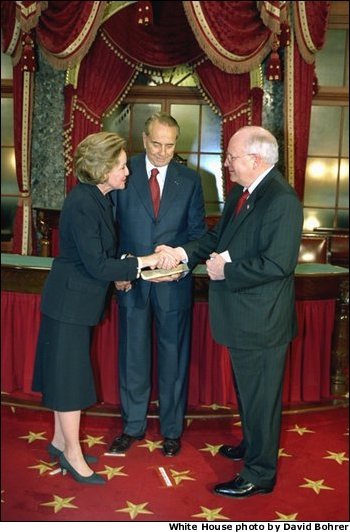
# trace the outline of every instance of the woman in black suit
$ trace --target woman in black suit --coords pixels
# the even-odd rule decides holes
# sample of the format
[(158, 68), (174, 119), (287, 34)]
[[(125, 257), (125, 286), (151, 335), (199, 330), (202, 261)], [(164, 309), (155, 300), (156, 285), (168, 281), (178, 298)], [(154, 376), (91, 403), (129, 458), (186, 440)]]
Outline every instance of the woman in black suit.
[(54, 261), (42, 294), (41, 307), (42, 316), (38, 340), (33, 382), (33, 390), (42, 392), (43, 404), (54, 411), (55, 428), (53, 438), (47, 449), (50, 455), (58, 458), (63, 472), (69, 471), (75, 480), (84, 483), (103, 484), (105, 479), (91, 470), (87, 462), (97, 461), (95, 457), (83, 455), (79, 441), (79, 433), (81, 410), (97, 402), (90, 358), (90, 347), (92, 327), (101, 321), (113, 281), (132, 281), (138, 277), (142, 268), (160, 265), (161, 254), (154, 254), (142, 257), (132, 257), (121, 260), (116, 259), (117, 243), (109, 192), (118, 189), (124, 189), (129, 172), (126, 165), (125, 140), (114, 133), (101, 132), (87, 136), (78, 146), (74, 158), (75, 173), (80, 183), (74, 187), (65, 200), (60, 218), (60, 254)]

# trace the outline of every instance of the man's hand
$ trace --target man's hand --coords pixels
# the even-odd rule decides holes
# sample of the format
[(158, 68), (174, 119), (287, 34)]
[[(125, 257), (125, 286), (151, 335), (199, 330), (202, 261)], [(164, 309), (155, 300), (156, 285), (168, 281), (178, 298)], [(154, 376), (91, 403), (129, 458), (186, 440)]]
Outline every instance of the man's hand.
[(127, 292), (131, 289), (132, 289), (132, 283), (129, 281), (115, 281), (114, 284), (117, 290)]
[(155, 254), (158, 260), (156, 266), (156, 268), (165, 269), (170, 269), (176, 267), (179, 263), (180, 262), (175, 255), (170, 254), (166, 251), (162, 250), (157, 250)]
[(174, 267), (178, 265), (182, 261), (187, 258), (184, 254), (184, 251), (179, 247), (175, 248), (165, 245), (160, 245), (156, 247), (155, 251), (162, 255), (161, 261), (161, 265), (158, 265), (158, 268), (169, 269)]
[(139, 267), (142, 268), (148, 267), (152, 269), (170, 269), (176, 267), (180, 262), (173, 256), (164, 251), (160, 250), (161, 251), (142, 257), (138, 257), (139, 263)]
[(225, 279), (224, 268), (224, 267), (226, 263), (225, 259), (219, 254), (215, 253), (211, 253), (210, 258), (206, 262), (208, 274), (211, 280), (221, 280)]

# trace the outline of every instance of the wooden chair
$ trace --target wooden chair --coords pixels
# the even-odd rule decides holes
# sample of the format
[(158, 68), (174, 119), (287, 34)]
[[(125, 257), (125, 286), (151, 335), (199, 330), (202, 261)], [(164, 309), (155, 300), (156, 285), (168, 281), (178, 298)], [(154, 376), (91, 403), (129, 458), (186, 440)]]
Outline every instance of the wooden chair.
[(312, 263), (322, 263), (324, 264), (328, 262), (329, 255), (329, 251), (328, 236), (324, 235), (304, 234), (302, 236), (299, 252), (298, 261), (300, 263), (314, 262)]
[(332, 264), (345, 267), (348, 267), (349, 263), (349, 234), (334, 234), (330, 236), (330, 255), (329, 262)]

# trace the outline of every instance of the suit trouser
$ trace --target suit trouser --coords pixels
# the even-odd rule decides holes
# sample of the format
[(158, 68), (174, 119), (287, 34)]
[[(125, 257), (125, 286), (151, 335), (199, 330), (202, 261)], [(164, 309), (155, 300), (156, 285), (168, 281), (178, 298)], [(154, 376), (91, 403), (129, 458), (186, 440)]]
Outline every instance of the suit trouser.
[(271, 487), (275, 484), (278, 456), (281, 420), (283, 377), (288, 344), (258, 351), (252, 350), (242, 350), (230, 348), (230, 352), (236, 384), (239, 396), (239, 407), (243, 432), (243, 444), (245, 448), (244, 466), (240, 474), (244, 479), (261, 487)]
[(160, 427), (162, 435), (167, 438), (177, 438), (181, 436), (186, 405), (187, 393), (189, 356), (190, 352), (191, 314), (191, 309), (176, 311), (164, 312), (150, 299), (144, 308), (119, 307), (119, 380), (122, 415), (125, 433), (134, 436), (143, 435), (146, 429), (146, 419), (151, 390), (152, 360), (152, 350), (153, 342), (152, 338), (153, 318), (155, 323), (157, 354), (157, 365)]

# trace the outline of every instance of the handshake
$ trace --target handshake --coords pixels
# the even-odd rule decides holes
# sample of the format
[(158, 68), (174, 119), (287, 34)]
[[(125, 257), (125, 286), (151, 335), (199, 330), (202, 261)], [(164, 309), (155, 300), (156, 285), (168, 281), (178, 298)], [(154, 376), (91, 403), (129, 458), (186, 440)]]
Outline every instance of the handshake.
[[(137, 257), (139, 266), (140, 269), (149, 268), (152, 270), (163, 270), (160, 275), (151, 275), (146, 279), (153, 282), (165, 282), (176, 281), (181, 277), (182, 273), (181, 271), (173, 271), (182, 261), (187, 259), (187, 255), (181, 247), (173, 248), (166, 245), (158, 245), (156, 248), (154, 253), (146, 256)], [(127, 292), (132, 288), (132, 283), (129, 281), (115, 281), (115, 287), (119, 290)], [(165, 270), (169, 272), (168, 276)]]
[(174, 268), (179, 265), (182, 261), (187, 259), (187, 255), (181, 247), (173, 248), (169, 246), (165, 245), (160, 245), (156, 247), (155, 252), (147, 257), (143, 257), (140, 259), (149, 259), (153, 263), (149, 265), (151, 269), (161, 269), (170, 270)]

